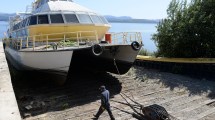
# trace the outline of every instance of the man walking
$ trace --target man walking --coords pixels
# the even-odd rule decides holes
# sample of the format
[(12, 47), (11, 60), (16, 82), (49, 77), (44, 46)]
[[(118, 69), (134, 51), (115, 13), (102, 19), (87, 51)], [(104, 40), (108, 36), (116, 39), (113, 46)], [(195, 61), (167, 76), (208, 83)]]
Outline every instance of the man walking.
[(109, 92), (110, 91), (106, 90), (105, 86), (102, 86), (99, 88), (101, 92), (101, 105), (96, 115), (93, 116), (97, 119), (98, 119), (100, 115), (105, 111), (103, 110), (107, 110), (108, 113), (111, 119), (111, 120), (115, 120), (115, 119), (112, 113), (110, 108), (109, 97)]

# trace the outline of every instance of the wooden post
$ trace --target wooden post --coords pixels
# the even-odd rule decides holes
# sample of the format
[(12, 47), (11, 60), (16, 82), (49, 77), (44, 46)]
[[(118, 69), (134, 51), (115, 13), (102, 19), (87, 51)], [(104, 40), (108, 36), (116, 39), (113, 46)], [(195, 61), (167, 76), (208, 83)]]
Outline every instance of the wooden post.
[(20, 51), (22, 48), (22, 37), (20, 40)]
[(78, 48), (79, 46), (79, 39), (78, 35), (79, 35), (77, 31), (77, 38)]
[(63, 46), (63, 50), (65, 47), (65, 43), (66, 35), (64, 33), (64, 37)]
[(47, 34), (46, 39), (46, 50), (48, 50), (48, 39), (49, 39)]
[(27, 42), (26, 46), (28, 49), (28, 45), (29, 39), (27, 36), (27, 41), (25, 42)]
[(33, 52), (35, 49), (35, 36), (33, 36)]

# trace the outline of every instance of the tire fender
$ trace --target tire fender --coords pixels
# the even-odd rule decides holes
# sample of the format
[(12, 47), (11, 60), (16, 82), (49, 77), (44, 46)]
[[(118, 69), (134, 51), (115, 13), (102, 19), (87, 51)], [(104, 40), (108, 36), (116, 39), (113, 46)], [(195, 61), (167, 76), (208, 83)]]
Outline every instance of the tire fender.
[(103, 53), (103, 49), (101, 45), (97, 44), (96, 44), (92, 46), (92, 51), (93, 55), (98, 56), (99, 56)]
[(140, 50), (141, 46), (137, 41), (133, 41), (131, 44), (132, 49), (136, 51), (139, 50)]

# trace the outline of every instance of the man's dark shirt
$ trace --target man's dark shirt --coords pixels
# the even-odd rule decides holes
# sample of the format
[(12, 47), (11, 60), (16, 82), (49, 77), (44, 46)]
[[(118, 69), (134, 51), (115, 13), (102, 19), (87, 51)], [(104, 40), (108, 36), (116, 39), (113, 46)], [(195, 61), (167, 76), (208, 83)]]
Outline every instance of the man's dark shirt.
[(104, 106), (109, 106), (110, 105), (109, 102), (109, 91), (105, 89), (101, 94), (101, 104)]

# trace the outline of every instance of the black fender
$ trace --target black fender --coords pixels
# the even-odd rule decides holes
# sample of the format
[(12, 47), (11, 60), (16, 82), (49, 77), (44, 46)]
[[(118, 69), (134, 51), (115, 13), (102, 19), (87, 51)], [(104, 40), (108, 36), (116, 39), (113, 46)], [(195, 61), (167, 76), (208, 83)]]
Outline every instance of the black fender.
[(3, 41), (3, 47), (5, 50), (6, 45), (5, 41), (4, 43)]
[(103, 47), (102, 46), (98, 44), (94, 44), (92, 47), (92, 51), (93, 55), (98, 56), (100, 56), (103, 52)]
[(138, 41), (133, 41), (131, 44), (132, 49), (136, 51), (139, 50), (140, 50), (141, 46), (140, 43), (136, 42)]

